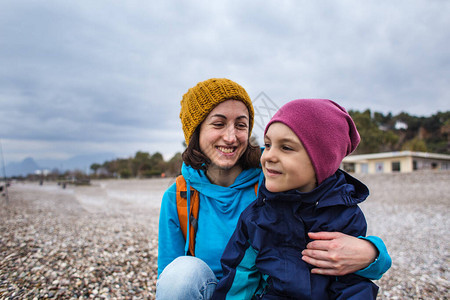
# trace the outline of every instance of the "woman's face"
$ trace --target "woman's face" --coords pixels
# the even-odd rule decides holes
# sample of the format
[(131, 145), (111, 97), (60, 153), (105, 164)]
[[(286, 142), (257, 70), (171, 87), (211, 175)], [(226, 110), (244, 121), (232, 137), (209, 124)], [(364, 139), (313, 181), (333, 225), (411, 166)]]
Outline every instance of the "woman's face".
[(224, 170), (229, 170), (235, 167), (239, 159), (245, 151), (248, 145), (249, 129), (249, 115), (247, 107), (243, 102), (235, 100), (227, 100), (216, 106), (208, 115), (202, 123), (200, 129), (200, 136), (199, 141), (201, 150), (211, 161), (209, 168), (216, 168)]

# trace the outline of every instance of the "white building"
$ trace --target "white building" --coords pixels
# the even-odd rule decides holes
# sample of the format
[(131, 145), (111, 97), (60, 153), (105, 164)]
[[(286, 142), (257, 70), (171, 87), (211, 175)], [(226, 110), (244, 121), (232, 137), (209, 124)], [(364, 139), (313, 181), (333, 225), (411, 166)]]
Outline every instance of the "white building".
[(423, 152), (403, 151), (393, 152), (356, 155), (351, 155), (344, 158), (341, 168), (347, 171), (357, 173), (367, 173), (371, 174), (376, 173), (387, 173), (398, 172), (405, 173), (420, 170), (450, 170), (450, 155)]

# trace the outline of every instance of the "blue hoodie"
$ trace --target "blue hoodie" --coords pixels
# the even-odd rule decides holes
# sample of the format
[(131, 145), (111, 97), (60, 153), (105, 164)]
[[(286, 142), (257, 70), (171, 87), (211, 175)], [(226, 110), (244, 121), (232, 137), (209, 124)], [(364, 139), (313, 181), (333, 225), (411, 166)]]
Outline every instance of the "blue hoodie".
[[(198, 229), (196, 235), (195, 252), (196, 256), (206, 262), (218, 278), (222, 278), (222, 269), (220, 265), (220, 258), (227, 243), (236, 226), (240, 214), (248, 205), (256, 199), (255, 186), (261, 175), (261, 169), (250, 169), (242, 171), (238, 176), (233, 184), (228, 187), (224, 187), (211, 183), (203, 171), (194, 169), (183, 164), (182, 169), (182, 174), (186, 181), (187, 187), (191, 186), (199, 192), (200, 200), (198, 223)], [(158, 270), (158, 275), (173, 259), (186, 254), (185, 247), (185, 240), (180, 228), (176, 204), (176, 184), (174, 183), (165, 193), (162, 200), (159, 223)]]

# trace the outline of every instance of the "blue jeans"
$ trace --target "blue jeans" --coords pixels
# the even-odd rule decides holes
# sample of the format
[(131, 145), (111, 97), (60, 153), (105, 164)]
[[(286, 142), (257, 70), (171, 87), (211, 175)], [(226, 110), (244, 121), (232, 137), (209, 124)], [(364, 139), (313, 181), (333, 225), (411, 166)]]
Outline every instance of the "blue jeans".
[(161, 273), (157, 282), (156, 299), (163, 300), (168, 299), (172, 300), (181, 299), (211, 299), (213, 293), (216, 287), (218, 280), (207, 264), (200, 259), (190, 256), (181, 256), (172, 261)]

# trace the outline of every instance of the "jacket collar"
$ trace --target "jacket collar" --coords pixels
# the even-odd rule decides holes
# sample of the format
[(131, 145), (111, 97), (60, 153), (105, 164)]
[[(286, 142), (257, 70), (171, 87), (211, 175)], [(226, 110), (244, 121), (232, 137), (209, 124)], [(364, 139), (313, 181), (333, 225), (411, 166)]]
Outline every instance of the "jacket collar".
[(341, 205), (352, 206), (362, 202), (366, 199), (369, 194), (368, 188), (361, 182), (347, 173), (339, 169), (336, 173), (329, 177), (320, 185), (310, 192), (302, 193), (296, 190), (290, 190), (285, 192), (273, 193), (267, 190), (265, 186), (265, 182), (264, 180), (260, 190), (261, 195), (257, 201), (287, 201), (300, 202), (306, 204), (315, 204), (317, 208), (330, 206)]

